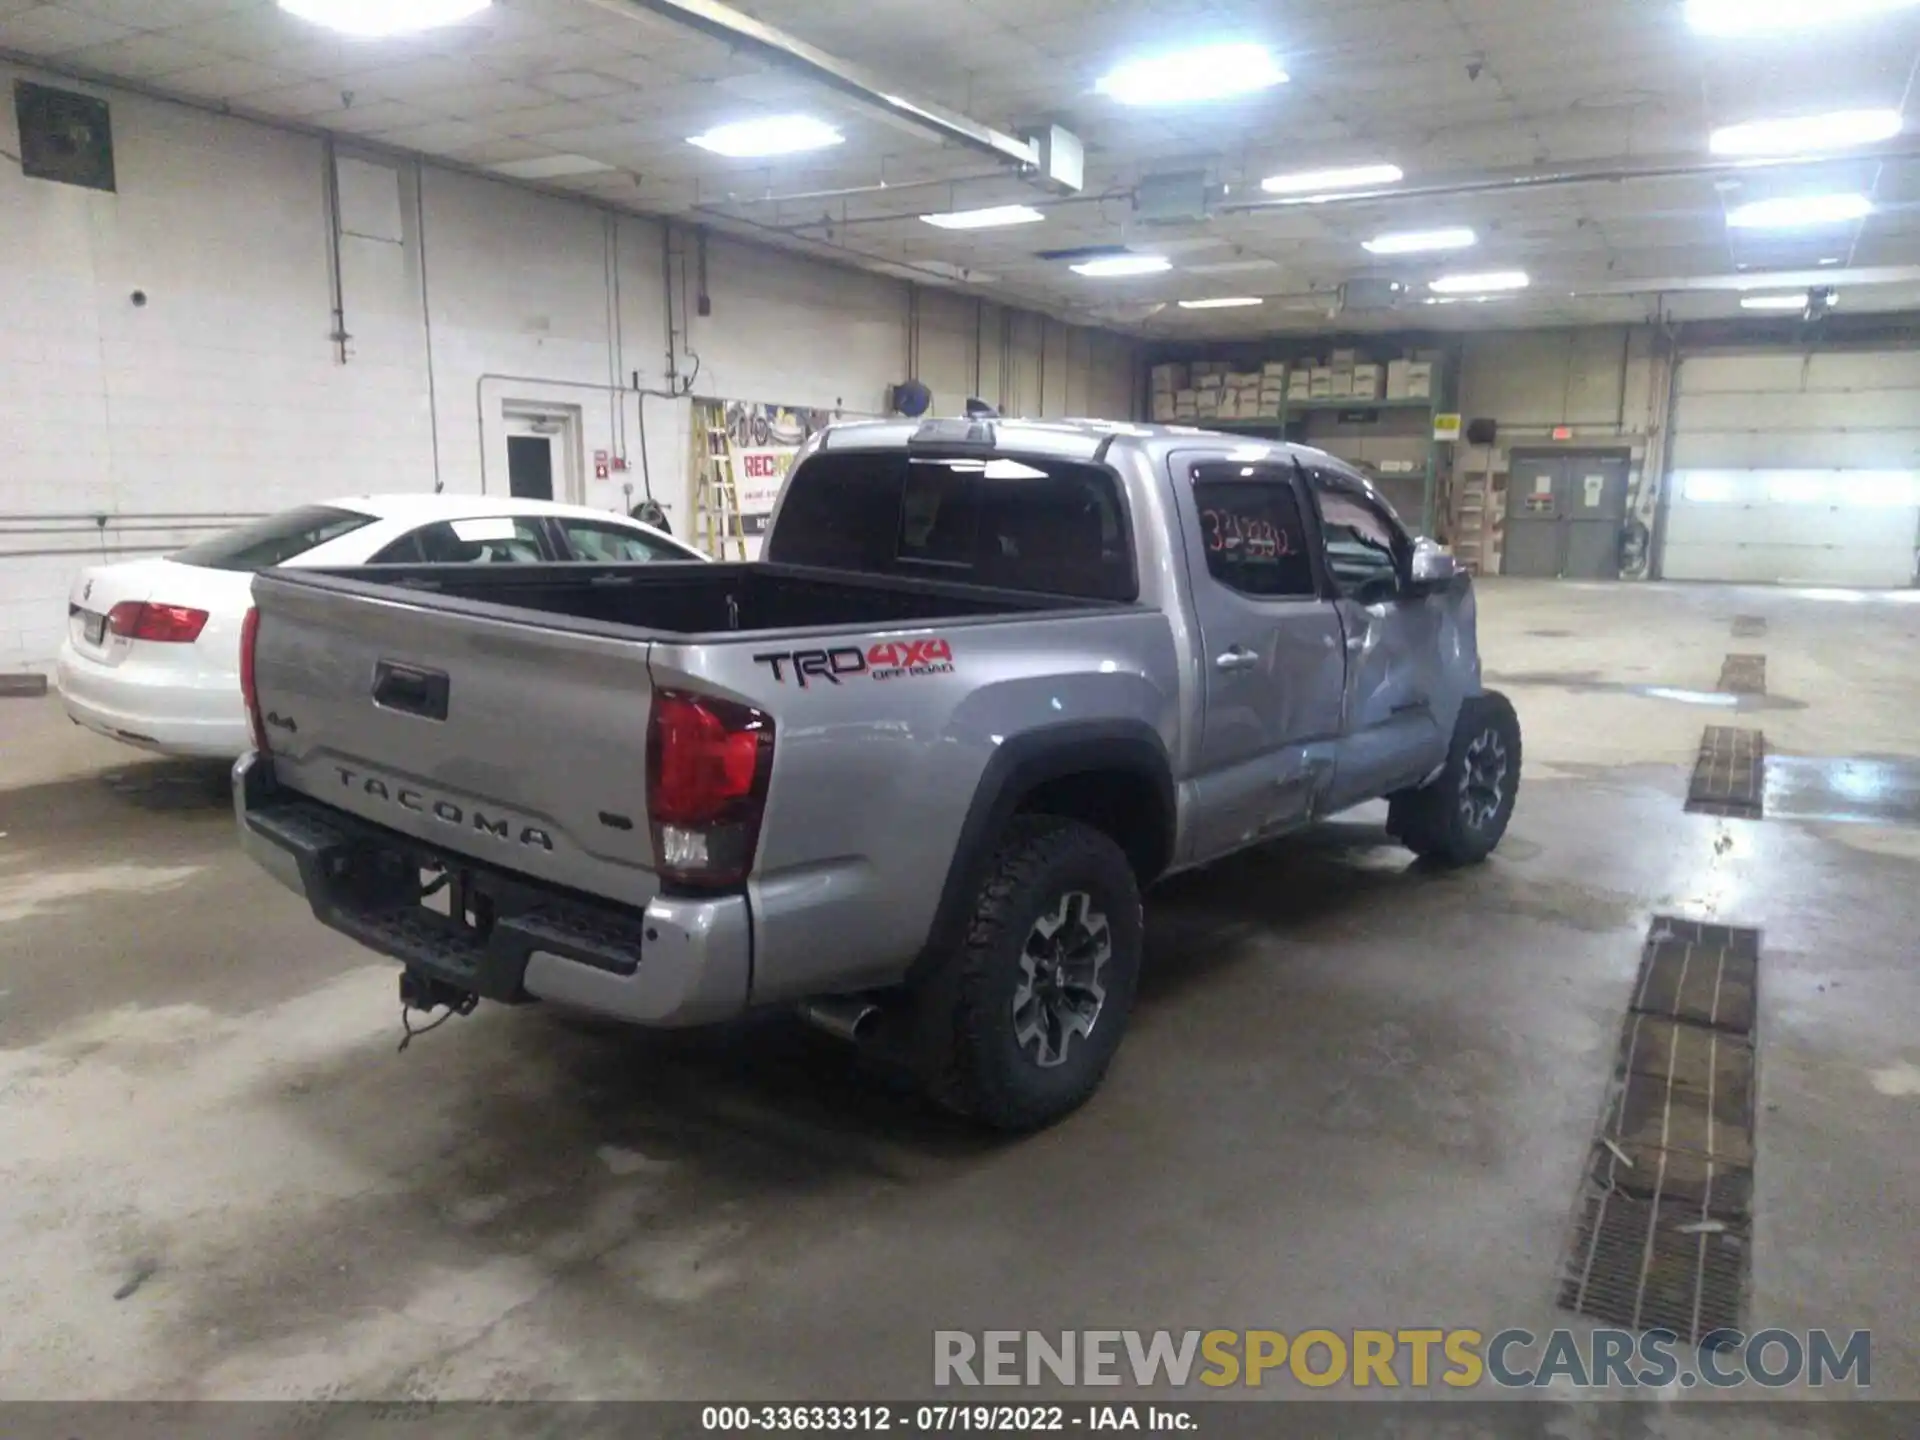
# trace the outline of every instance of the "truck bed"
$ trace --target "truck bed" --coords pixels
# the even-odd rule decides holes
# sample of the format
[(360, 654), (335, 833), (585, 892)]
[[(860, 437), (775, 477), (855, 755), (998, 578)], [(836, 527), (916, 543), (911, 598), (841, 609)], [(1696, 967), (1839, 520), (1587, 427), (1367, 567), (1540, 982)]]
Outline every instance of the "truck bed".
[(497, 618), (509, 618), (510, 612), (531, 612), (592, 627), (684, 638), (779, 630), (866, 629), (902, 624), (1050, 611), (1125, 608), (1112, 603), (952, 584), (930, 579), (870, 576), (770, 564), (655, 564), (620, 565), (369, 566), (300, 572), (301, 581), (326, 576), (348, 590), (387, 595), (401, 587), (432, 607), (430, 596), (484, 607)]

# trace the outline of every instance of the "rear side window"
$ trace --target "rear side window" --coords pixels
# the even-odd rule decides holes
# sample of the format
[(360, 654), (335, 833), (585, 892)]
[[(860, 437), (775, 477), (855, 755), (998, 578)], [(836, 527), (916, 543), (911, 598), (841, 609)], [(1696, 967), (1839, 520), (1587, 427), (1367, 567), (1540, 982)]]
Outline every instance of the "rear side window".
[(684, 552), (653, 540), (639, 531), (601, 522), (562, 518), (557, 521), (571, 552), (570, 558), (582, 561), (617, 563), (685, 560), (689, 558)]
[(436, 522), (415, 529), (389, 545), (371, 559), (370, 564), (428, 564), (539, 563), (549, 558), (541, 539), (537, 520), (504, 517), (485, 517)]
[(1094, 466), (1040, 458), (927, 457), (897, 452), (828, 453), (809, 458), (790, 478), (765, 557), (774, 562), (884, 574), (932, 576), (983, 586), (1112, 601), (1131, 601), (1137, 594), (1128, 528), (1117, 482), (1110, 472)]
[(200, 542), (174, 554), (171, 558), (178, 563), (229, 571), (251, 572), (281, 564), (314, 548), (373, 523), (374, 517), (333, 507), (307, 506), (281, 513)]
[(1244, 466), (1227, 464), (1195, 466), (1192, 485), (1201, 523), (1201, 539), (1212, 578), (1239, 593), (1260, 598), (1310, 596), (1317, 593), (1296, 487), (1285, 475), (1263, 471), (1248, 479)]

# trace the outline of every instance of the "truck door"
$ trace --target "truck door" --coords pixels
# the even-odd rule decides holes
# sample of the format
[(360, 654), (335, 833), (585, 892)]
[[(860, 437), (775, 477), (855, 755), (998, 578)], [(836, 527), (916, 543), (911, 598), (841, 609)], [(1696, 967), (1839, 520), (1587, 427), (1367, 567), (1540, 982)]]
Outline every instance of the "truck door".
[(1245, 464), (1218, 459), (1190, 460), (1174, 457), (1174, 472), (1202, 650), (1200, 661), (1205, 713), (1192, 795), (1192, 859), (1202, 861), (1311, 820), (1331, 777), (1343, 703), (1342, 630), (1333, 605), (1321, 592), (1304, 517), (1306, 503), (1291, 461)]
[(1334, 593), (1346, 652), (1344, 714), (1330, 809), (1339, 809), (1417, 783), (1443, 760), (1449, 738), (1436, 720), (1434, 702), (1441, 656), (1442, 599), (1407, 594), (1413, 540), (1388, 510), (1357, 482), (1328, 468), (1307, 468), (1325, 569)]

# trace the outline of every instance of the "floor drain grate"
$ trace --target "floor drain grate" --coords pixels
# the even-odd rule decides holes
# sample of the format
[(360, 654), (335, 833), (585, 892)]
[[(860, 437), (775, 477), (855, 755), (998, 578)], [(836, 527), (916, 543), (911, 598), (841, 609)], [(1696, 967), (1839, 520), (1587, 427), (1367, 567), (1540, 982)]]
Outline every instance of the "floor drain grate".
[(1765, 617), (1752, 615), (1738, 615), (1733, 618), (1731, 632), (1734, 638), (1754, 638), (1766, 635), (1768, 626)]
[(37, 673), (10, 673), (0, 675), (0, 697), (31, 698), (43, 696), (48, 693), (48, 681), (45, 675)]
[(1560, 1308), (1601, 1321), (1644, 1331), (1664, 1330), (1695, 1344), (1716, 1330), (1738, 1327), (1750, 1244), (1748, 1232), (1705, 1218), (1691, 1205), (1635, 1199), (1616, 1191), (1593, 1189), (1584, 1194), (1568, 1274), (1562, 1278)]
[(1730, 694), (1764, 695), (1766, 691), (1766, 656), (1759, 654), (1732, 653), (1725, 656), (1718, 686), (1720, 692)]
[(1758, 953), (1758, 931), (1661, 917), (1649, 935), (1631, 1009), (1638, 1014), (1659, 1016), (1743, 1035), (1752, 1034)]
[(1696, 1344), (1713, 1330), (1738, 1325), (1748, 1271), (1753, 1197), (1755, 1077), (1753, 1033), (1760, 935), (1754, 930), (1657, 916), (1650, 928), (1606, 1106), (1583, 1183), (1558, 1298), (1560, 1307), (1591, 1318), (1644, 1330), (1667, 1330)]
[(1687, 796), (1686, 810), (1732, 818), (1763, 819), (1765, 742), (1763, 731), (1709, 725), (1704, 732)]

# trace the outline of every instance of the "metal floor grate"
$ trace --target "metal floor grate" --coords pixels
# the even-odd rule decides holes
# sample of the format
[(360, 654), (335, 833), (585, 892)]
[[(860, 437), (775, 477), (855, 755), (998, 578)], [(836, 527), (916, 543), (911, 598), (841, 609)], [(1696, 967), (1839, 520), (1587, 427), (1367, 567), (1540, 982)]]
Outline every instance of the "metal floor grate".
[(1642, 1014), (1657, 1015), (1745, 1035), (1753, 1030), (1759, 932), (1660, 916), (1650, 930), (1630, 1009)]
[(1764, 654), (1730, 653), (1724, 659), (1718, 686), (1719, 692), (1731, 694), (1764, 695), (1766, 691), (1766, 658)]
[(1753, 1197), (1755, 1090), (1754, 1026), (1759, 931), (1656, 916), (1648, 933), (1604, 1112), (1583, 1182), (1559, 1293), (1559, 1305), (1578, 1314), (1643, 1330), (1668, 1330), (1696, 1344), (1713, 1330), (1738, 1323), (1748, 1271)]
[(1685, 1204), (1643, 1200), (1619, 1192), (1594, 1189), (1583, 1194), (1569, 1272), (1563, 1279), (1558, 1302), (1563, 1310), (1641, 1331), (1666, 1330), (1694, 1345), (1715, 1330), (1739, 1325), (1751, 1239), (1744, 1227), (1700, 1230), (1699, 1225), (1720, 1226)]
[(1763, 731), (1711, 725), (1704, 730), (1685, 806), (1688, 811), (1734, 818), (1763, 819), (1765, 743)]
[(1738, 615), (1733, 618), (1731, 633), (1734, 638), (1757, 638), (1767, 634), (1768, 623), (1765, 617), (1752, 615)]

